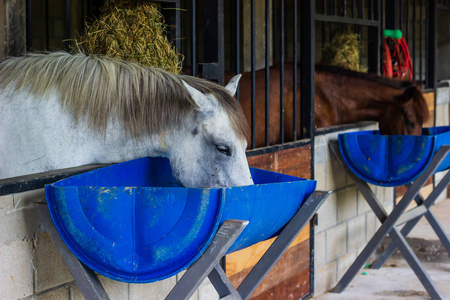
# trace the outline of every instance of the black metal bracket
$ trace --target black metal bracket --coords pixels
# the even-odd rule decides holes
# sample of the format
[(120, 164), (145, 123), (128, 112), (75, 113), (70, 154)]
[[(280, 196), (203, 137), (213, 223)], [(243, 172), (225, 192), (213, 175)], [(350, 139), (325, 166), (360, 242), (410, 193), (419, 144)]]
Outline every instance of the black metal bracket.
[[(450, 182), (450, 172), (445, 176), (425, 201), (419, 196), (419, 191), (436, 170), (450, 150), (450, 146), (443, 146), (436, 152), (428, 166), (409, 187), (405, 194), (390, 214), (387, 213), (366, 182), (361, 179), (348, 168), (340, 152), (337, 142), (329, 144), (332, 152), (351, 177), (376, 216), (380, 221), (382, 225), (368, 243), (364, 249), (331, 292), (340, 293), (347, 287), (387, 234), (389, 234), (393, 242), (385, 251), (374, 265), (377, 268), (381, 267), (394, 251), (398, 248), (429, 294), (432, 299), (444, 299), (407, 242), (406, 236), (418, 222), (424, 214), (426, 217), (446, 248), (450, 252), (450, 242), (448, 237), (438, 222), (429, 209), (441, 193)], [(409, 211), (404, 212), (414, 198), (416, 199), (417, 207)], [(406, 222), (404, 228), (400, 231), (396, 226)]]
[[(247, 225), (249, 221), (231, 220), (224, 222), (215, 235), (211, 243), (200, 258), (191, 265), (166, 298), (168, 300), (189, 299), (207, 276), (222, 299), (248, 299), (252, 293), (286, 250), (317, 211), (331, 192), (315, 191), (302, 205), (291, 220), (287, 223), (273, 243), (236, 290), (229, 280), (219, 262), (239, 235)], [(68, 248), (60, 237), (50, 216), (46, 203), (35, 203), (36, 207), (43, 223), (70, 270), (85, 299), (102, 300), (108, 300), (109, 298), (102, 285), (93, 271), (82, 264), (78, 259)]]

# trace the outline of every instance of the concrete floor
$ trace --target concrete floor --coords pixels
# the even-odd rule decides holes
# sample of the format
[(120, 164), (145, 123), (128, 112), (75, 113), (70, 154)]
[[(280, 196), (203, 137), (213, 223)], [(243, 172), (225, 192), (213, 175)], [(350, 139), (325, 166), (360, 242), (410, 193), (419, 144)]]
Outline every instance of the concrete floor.
[[(396, 253), (380, 270), (365, 269), (361, 271), (341, 294), (327, 293), (313, 298), (320, 300), (357, 300), (361, 299), (376, 300), (406, 299), (410, 300), (431, 299), (412, 270), (400, 254)], [(450, 258), (448, 254), (442, 246), (431, 227), (423, 217), (422, 219), (408, 237), (412, 248), (414, 249), (429, 275), (441, 293), (444, 299), (450, 299)], [(440, 202), (433, 207), (432, 211), (448, 235), (450, 234), (450, 198)]]

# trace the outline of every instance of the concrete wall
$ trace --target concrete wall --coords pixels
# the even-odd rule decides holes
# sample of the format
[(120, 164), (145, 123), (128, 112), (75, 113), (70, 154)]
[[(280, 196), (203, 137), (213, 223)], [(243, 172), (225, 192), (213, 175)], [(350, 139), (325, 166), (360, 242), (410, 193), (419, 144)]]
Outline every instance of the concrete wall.
[[(315, 178), (318, 183), (318, 189), (333, 191), (318, 212), (318, 225), (315, 230), (315, 295), (321, 294), (333, 288), (359, 254), (378, 228), (380, 224), (352, 180), (330, 151), (328, 146), (329, 142), (337, 140), (338, 133), (330, 134), (316, 137), (315, 144)], [(370, 185), (372, 190), (388, 212), (392, 211), (393, 203), (393, 189)], [(376, 125), (361, 128), (358, 130), (372, 130), (377, 129)]]
[[(0, 299), (5, 300), (21, 299), (58, 300), (73, 300), (84, 299), (70, 272), (45, 229), (41, 223), (36, 210), (32, 205), (33, 201), (45, 201), (42, 190), (4, 196), (0, 196)], [(182, 275), (181, 273), (166, 280), (154, 283), (144, 284), (131, 284), (119, 282), (100, 276), (100, 280), (104, 286), (106, 291), (111, 299), (129, 300), (154, 299), (164, 299)], [(192, 297), (191, 300), (209, 300), (220, 299), (210, 282), (206, 280)]]

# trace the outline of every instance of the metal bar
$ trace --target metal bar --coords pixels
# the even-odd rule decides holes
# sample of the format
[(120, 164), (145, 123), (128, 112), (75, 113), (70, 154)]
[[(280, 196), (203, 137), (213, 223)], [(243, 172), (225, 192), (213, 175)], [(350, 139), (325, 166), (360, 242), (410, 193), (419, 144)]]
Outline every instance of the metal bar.
[(224, 33), (224, 0), (217, 0), (217, 4), (218, 24), (217, 23), (218, 28), (217, 32), (218, 46), (217, 60), (218, 64), (218, 84), (223, 86), (225, 84), (224, 80), (225, 80), (225, 54), (224, 46), (225, 48)]
[(273, 153), (278, 151), (307, 146), (311, 145), (312, 148), (312, 143), (310, 139), (303, 139), (293, 142), (291, 142), (282, 144), (274, 145), (269, 147), (265, 147), (249, 150), (246, 151), (247, 158), (248, 157), (250, 157), (263, 154)]
[(197, 63), (196, 60), (196, 0), (192, 0), (192, 5), (191, 9), (192, 13), (192, 29), (191, 27), (192, 33), (192, 46), (191, 44), (192, 50), (192, 76), (196, 76), (197, 75), (196, 64)]
[(266, 0), (265, 5), (265, 27), (266, 25), (265, 32), (265, 145), (269, 147), (270, 141), (270, 135), (269, 131), (270, 117), (270, 6), (270, 0)]
[(33, 35), (32, 28), (33, 28), (31, 10), (32, 12), (32, 1), (30, 0), (26, 0), (26, 47), (27, 51), (30, 51), (32, 48)]
[(45, 45), (47, 52), (49, 49), (49, 42), (50, 38), (49, 27), (49, 0), (45, 0), (45, 37)]
[[(379, 26), (378, 21), (376, 20), (356, 19), (354, 18), (343, 17), (339, 16), (333, 16), (327, 15), (315, 14), (315, 20), (318, 21), (347, 24), (366, 26), (375, 26), (373, 27)], [(303, 13), (302, 11), (302, 15), (303, 17)]]
[(181, 33), (180, 10), (180, 0), (176, 0), (175, 5), (175, 27), (176, 25), (175, 32), (176, 39), (175, 44), (176, 49), (179, 53), (181, 50)]
[(368, 27), (368, 67), (368, 72), (378, 74), (378, 70), (380, 69), (380, 51), (379, 53), (380, 45), (380, 29), (379, 25), (380, 23), (378, 19), (379, 17), (379, 6), (375, 7), (371, 4), (369, 13), (371, 16), (372, 20), (378, 20), (378, 27)]
[(386, 18), (385, 23), (386, 29), (397, 29), (398, 23), (398, 10), (397, 12), (398, 4), (399, 0), (388, 0), (390, 1), (386, 1), (385, 8), (386, 12), (385, 14)]
[(420, 11), (420, 16), (419, 21), (420, 19), (419, 36), (419, 81), (422, 81), (423, 77), (422, 76), (423, 69), (422, 71), (423, 65), (423, 58), (422, 54), (423, 46), (423, 2), (424, 1), (420, 0), (420, 8), (419, 13)]
[(239, 286), (237, 290), (243, 299), (247, 299), (257, 287), (264, 277), (271, 269), (304, 227), (309, 221), (329, 195), (332, 192), (326, 191), (315, 191), (302, 205), (295, 215), (287, 224), (273, 243)]
[[(379, 23), (379, 37), (381, 44), (382, 45), (383, 45), (384, 41), (384, 37), (383, 32), (385, 19), (384, 10), (384, 0), (378, 0), (378, 5), (380, 18)], [(380, 48), (379, 64), (379, 68), (378, 70), (379, 74), (383, 74), (384, 72), (384, 47), (382, 46)]]
[[(373, 193), (366, 183), (360, 179), (352, 172), (349, 173), (362, 193), (376, 215), (382, 224), (378, 230), (352, 265), (331, 292), (341, 293), (348, 285), (370, 256), (381, 242), (385, 235), (389, 233), (392, 239), (422, 283), (427, 291), (433, 299), (442, 299), (440, 293), (423, 268), (419, 261), (406, 241), (404, 237), (394, 225), (397, 220), (412, 200), (418, 193), (428, 179), (435, 171), (450, 150), (450, 146), (442, 146), (434, 156), (428, 167), (422, 172), (414, 183), (408, 190), (389, 216), (378, 201)], [(348, 168), (339, 152), (337, 144), (330, 145), (333, 152), (343, 166), (348, 170)]]
[[(65, 38), (66, 40), (70, 39), (71, 15), (70, 4), (70, 0), (65, 0), (65, 23), (64, 30)], [(66, 42), (64, 42), (66, 49), (69, 50), (69, 44), (67, 40)]]
[(99, 168), (108, 166), (110, 164), (94, 164), (92, 165), (88, 165), (71, 168), (57, 170), (21, 176), (15, 177), (10, 178), (0, 179), (0, 196), (32, 190), (43, 188), (46, 184), (50, 184), (68, 177), (85, 172), (93, 170)]
[[(450, 172), (448, 172), (427, 198), (425, 202), (420, 194), (415, 197), (416, 204), (426, 207), (427, 211), (425, 215), (428, 221), (433, 228), (446, 249), (450, 253), (450, 242), (445, 232), (442, 227), (429, 209), (434, 203), (438, 197), (443, 191), (447, 186), (450, 181)], [(389, 257), (394, 253), (397, 248), (392, 242), (383, 252), (375, 262), (372, 266), (372, 268), (377, 269), (381, 268)], [(402, 227), (401, 234), (406, 237), (412, 230), (420, 220), (418, 217), (418, 219), (412, 220)]]
[(345, 0), (343, 0), (343, 16), (346, 17), (347, 15), (347, 1)]
[(403, 0), (400, 0), (399, 3), (399, 20), (398, 29), (403, 30)]
[(406, 32), (405, 34), (406, 38), (405, 38), (408, 45), (409, 45), (410, 37), (410, 24), (409, 11), (410, 9), (409, 0), (406, 0)]
[(300, 10), (302, 13), (300, 21), (300, 33), (302, 49), (300, 55), (300, 65), (302, 66), (300, 69), (300, 92), (301, 131), (301, 138), (312, 138), (314, 131), (314, 95), (315, 91), (314, 82), (315, 58), (315, 0), (309, 1), (300, 1)]
[(281, 144), (285, 143), (284, 142), (284, 130), (285, 132), (284, 123), (284, 86), (285, 52), (285, 0), (280, 0), (281, 4), (280, 11), (280, 50), (281, 54), (280, 59), (280, 97), (280, 130)]
[(413, 55), (412, 59), (413, 59), (412, 63), (413, 67), (413, 80), (415, 80), (416, 76), (416, 69), (417, 71), (416, 62), (416, 21), (417, 23), (416, 16), (416, 0), (413, 0), (413, 16), (412, 20), (413, 24), (413, 35), (412, 46), (413, 44), (412, 51)]
[(226, 220), (221, 226), (215, 235), (213, 239), (201, 257), (193, 264), (189, 268), (165, 299), (168, 300), (172, 300), (189, 299), (198, 288), (203, 281), (216, 266), (221, 258), (224, 255), (247, 225), (248, 225), (248, 221), (234, 220)]
[(323, 14), (326, 15), (327, 13), (327, 0), (323, 0)]
[[(236, 22), (235, 20), (236, 25), (235, 30), (236, 38), (235, 42), (236, 46), (236, 54), (235, 52), (236, 58), (236, 64), (235, 68), (236, 70), (236, 74), (240, 74), (240, 0), (236, 0), (236, 12), (235, 10)], [(239, 102), (240, 94), (240, 90), (239, 85), (236, 92), (236, 98)]]
[(256, 73), (255, 69), (256, 65), (255, 44), (255, 0), (251, 0), (251, 148), (254, 149), (256, 145), (255, 139), (256, 133), (256, 106), (255, 108), (256, 102), (255, 84), (256, 78)]
[(359, 6), (360, 12), (360, 16), (358, 16), (362, 19), (364, 19), (365, 15), (364, 6), (364, 0), (360, 0), (360, 8)]
[(396, 226), (398, 226), (409, 221), (422, 217), (427, 211), (427, 209), (423, 206), (418, 206), (414, 208), (410, 210), (409, 210), (399, 217), (396, 223)]
[[(228, 299), (242, 299), (241, 297), (230, 281), (223, 269), (220, 265), (216, 265), (211, 271), (208, 276), (208, 277), (219, 295), (221, 300)], [(228, 296), (230, 298), (224, 298)]]
[(352, 18), (355, 18), (356, 10), (356, 4), (355, 0), (352, 0)]
[(426, 88), (430, 88), (435, 89), (437, 84), (436, 65), (437, 34), (437, 21), (436, 4), (436, 0), (429, 0), (426, 2), (427, 12), (427, 18), (426, 22), (427, 26), (426, 43)]
[(298, 5), (297, 0), (294, 0), (293, 25), (293, 141), (297, 141), (297, 84), (297, 66), (298, 62), (297, 57), (297, 48), (298, 38), (297, 40), (298, 32), (298, 20), (297, 16), (298, 12)]
[[(60, 236), (54, 225), (49, 213), (48, 208), (46, 203), (36, 203), (35, 206), (47, 232), (49, 233), (54, 243), (69, 269), (85, 299), (102, 300), (108, 300), (109, 298), (107, 294), (95, 273), (95, 272), (83, 265), (73, 253), (68, 248)], [(44, 191), (42, 191), (43, 195)]]

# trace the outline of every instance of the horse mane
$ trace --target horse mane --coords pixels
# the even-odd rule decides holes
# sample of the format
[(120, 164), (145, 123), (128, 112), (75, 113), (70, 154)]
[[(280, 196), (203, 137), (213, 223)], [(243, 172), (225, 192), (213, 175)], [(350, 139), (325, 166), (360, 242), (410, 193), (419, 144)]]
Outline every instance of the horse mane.
[(86, 117), (90, 127), (104, 134), (109, 120), (116, 117), (128, 133), (134, 138), (138, 138), (145, 134), (157, 134), (164, 131), (179, 128), (184, 118), (190, 113), (198, 108), (182, 83), (181, 79), (206, 94), (212, 94), (218, 101), (229, 115), (232, 127), (238, 135), (245, 137), (248, 131), (244, 115), (237, 101), (230, 96), (226, 89), (202, 79), (170, 73), (160, 69), (142, 67), (134, 63), (99, 55), (86, 55), (81, 53), (73, 55), (63, 52), (27, 54), (21, 57), (11, 57), (0, 63), (0, 87), (9, 94), (19, 91), (25, 91), (30, 95), (42, 99), (48, 98), (55, 93), (61, 100), (62, 107), (72, 113), (77, 121), (81, 118)]
[(397, 89), (401, 89), (403, 90), (415, 84), (407, 80), (394, 79), (377, 75), (375, 74), (361, 72), (355, 71), (341, 67), (328, 65), (316, 64), (316, 71), (322, 72), (326, 72), (344, 76), (346, 76), (378, 83)]

